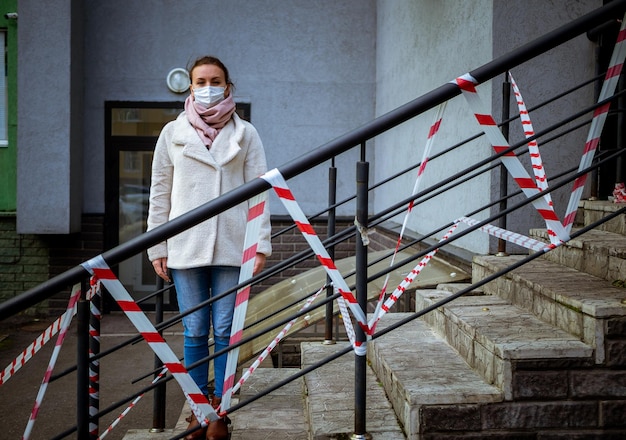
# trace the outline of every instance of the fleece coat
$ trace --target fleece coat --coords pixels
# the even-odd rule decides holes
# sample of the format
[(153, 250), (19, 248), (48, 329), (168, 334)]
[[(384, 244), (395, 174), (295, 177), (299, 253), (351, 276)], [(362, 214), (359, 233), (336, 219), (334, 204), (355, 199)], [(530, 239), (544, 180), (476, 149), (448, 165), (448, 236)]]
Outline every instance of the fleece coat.
[[(148, 220), (148, 230), (153, 229), (263, 174), (266, 170), (266, 158), (260, 138), (255, 128), (249, 122), (240, 119), (235, 112), (230, 121), (222, 128), (208, 150), (183, 112), (176, 120), (169, 123), (162, 130), (154, 151)], [(182, 269), (212, 265), (240, 266), (241, 262), (248, 211), (248, 203), (242, 203), (183, 232), (149, 249), (148, 256), (151, 261), (164, 257), (168, 258), (167, 264), (169, 268)], [(267, 256), (271, 254), (269, 210), (266, 203), (257, 251)]]

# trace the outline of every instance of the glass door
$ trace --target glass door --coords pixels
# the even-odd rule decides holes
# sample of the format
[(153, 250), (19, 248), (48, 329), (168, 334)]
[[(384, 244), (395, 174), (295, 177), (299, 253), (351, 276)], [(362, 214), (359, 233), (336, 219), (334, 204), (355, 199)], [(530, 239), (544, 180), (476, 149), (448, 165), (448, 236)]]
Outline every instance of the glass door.
[[(182, 110), (183, 102), (165, 103), (109, 102), (106, 106), (106, 127), (108, 135), (106, 140), (105, 215), (105, 242), (107, 249), (128, 241), (146, 231), (153, 150), (160, 132), (166, 123), (175, 119)], [(141, 299), (155, 292), (157, 278), (145, 251), (122, 262), (115, 269), (119, 279), (136, 301)], [(168, 310), (176, 310), (175, 294), (165, 294), (164, 307)], [(142, 302), (142, 307), (150, 309), (155, 300), (149, 299)]]

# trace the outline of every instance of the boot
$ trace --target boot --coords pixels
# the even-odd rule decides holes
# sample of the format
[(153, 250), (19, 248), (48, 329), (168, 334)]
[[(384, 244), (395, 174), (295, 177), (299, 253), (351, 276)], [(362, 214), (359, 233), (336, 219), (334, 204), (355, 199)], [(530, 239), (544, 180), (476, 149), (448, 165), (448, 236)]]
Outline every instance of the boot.
[[(206, 432), (206, 440), (228, 440), (229, 438), (228, 426), (230, 423), (230, 419), (226, 416), (216, 421), (213, 421), (210, 423)], [(219, 407), (221, 402), (221, 398), (214, 396), (211, 400), (211, 404), (213, 408), (217, 410)]]
[[(185, 436), (185, 440), (197, 440), (205, 438), (207, 430), (207, 425)], [(186, 429), (189, 430), (198, 427), (200, 424), (193, 413), (185, 419), (189, 424)]]

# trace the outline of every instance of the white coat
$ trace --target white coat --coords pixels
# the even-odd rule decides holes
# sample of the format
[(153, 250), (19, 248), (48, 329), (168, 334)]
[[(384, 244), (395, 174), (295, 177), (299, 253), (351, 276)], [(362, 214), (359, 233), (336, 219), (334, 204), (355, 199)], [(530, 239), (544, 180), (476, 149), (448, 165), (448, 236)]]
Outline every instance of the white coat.
[[(178, 117), (163, 128), (154, 151), (148, 220), (148, 230), (153, 229), (263, 174), (266, 170), (266, 158), (260, 138), (255, 128), (249, 123), (239, 118), (236, 113), (217, 135), (210, 149), (205, 146), (183, 112)], [(164, 257), (168, 258), (167, 264), (169, 268), (182, 269), (212, 265), (241, 266), (243, 244), (248, 212), (248, 203), (242, 203), (167, 240), (149, 249), (148, 256), (151, 261)], [(267, 256), (271, 254), (269, 210), (266, 204), (257, 251)]]

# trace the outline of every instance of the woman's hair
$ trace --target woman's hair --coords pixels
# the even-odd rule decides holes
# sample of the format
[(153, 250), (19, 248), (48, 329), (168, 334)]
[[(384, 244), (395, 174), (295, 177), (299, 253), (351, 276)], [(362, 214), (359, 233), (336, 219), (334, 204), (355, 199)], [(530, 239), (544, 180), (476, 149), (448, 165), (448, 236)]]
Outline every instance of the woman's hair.
[(231, 87), (235, 87), (231, 80), (228, 69), (221, 60), (216, 57), (212, 56), (202, 56), (194, 61), (190, 68), (188, 69), (190, 82), (193, 82), (192, 77), (192, 73), (195, 68), (202, 65), (214, 65), (220, 68), (224, 72), (226, 83), (227, 85), (231, 85)]

